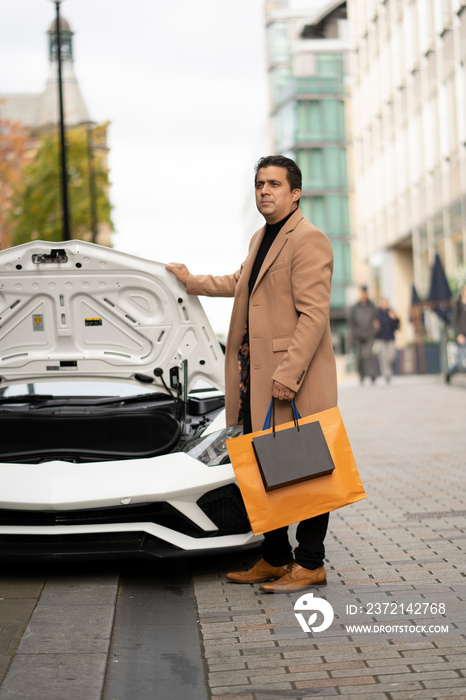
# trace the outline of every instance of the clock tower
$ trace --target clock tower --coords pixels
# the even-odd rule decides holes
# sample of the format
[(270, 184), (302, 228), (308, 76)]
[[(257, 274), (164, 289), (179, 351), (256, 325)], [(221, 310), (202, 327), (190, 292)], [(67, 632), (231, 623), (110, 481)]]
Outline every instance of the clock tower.
[[(73, 33), (67, 21), (60, 16), (60, 28), (61, 50), (61, 60), (73, 60), (73, 56), (72, 39)], [(55, 19), (48, 31), (49, 39), (49, 60), (52, 62), (57, 61), (58, 41), (57, 23)]]
[[(90, 118), (74, 72), (73, 61), (73, 33), (68, 22), (60, 16), (60, 34), (62, 69), (62, 77), (64, 108), (64, 120), (67, 127), (90, 122)], [(40, 98), (37, 116), (37, 127), (47, 127), (58, 123), (58, 91), (57, 87), (58, 77), (58, 37), (56, 18), (48, 29), (49, 43), (49, 53), (50, 69), (49, 76), (45, 90)]]

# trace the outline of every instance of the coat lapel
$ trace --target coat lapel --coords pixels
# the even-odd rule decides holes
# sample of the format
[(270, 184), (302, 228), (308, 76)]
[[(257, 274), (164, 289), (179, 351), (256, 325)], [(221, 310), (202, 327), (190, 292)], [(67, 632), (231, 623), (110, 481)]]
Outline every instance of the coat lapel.
[[(292, 232), (298, 223), (303, 217), (302, 213), (299, 208), (298, 208), (278, 233), (267, 254), (259, 272), (256, 282), (251, 294), (252, 295), (260, 283), (262, 279), (276, 259), (287, 242), (289, 233)], [(254, 261), (265, 232), (265, 228), (261, 236), (255, 251), (251, 251), (251, 268)]]
[(244, 264), (241, 276), (237, 286), (241, 288), (244, 285), (248, 286), (252, 270), (253, 265), (258, 252), (265, 233), (265, 226), (263, 226), (261, 230), (260, 228), (257, 232), (256, 238), (251, 246), (250, 250)]

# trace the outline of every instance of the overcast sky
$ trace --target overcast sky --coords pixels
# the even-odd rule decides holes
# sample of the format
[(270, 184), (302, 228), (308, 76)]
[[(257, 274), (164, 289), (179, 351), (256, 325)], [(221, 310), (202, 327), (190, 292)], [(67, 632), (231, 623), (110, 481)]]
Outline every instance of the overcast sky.
[[(236, 270), (245, 255), (252, 228), (261, 224), (260, 217), (247, 221), (244, 210), (249, 197), (253, 202), (253, 163), (269, 151), (267, 135), (267, 79), (265, 59), (264, 0), (134, 0), (63, 0), (59, 10), (73, 30), (74, 68), (91, 120), (98, 122), (109, 121), (111, 198), (115, 228), (114, 247), (132, 254), (161, 261), (182, 260), (195, 272), (225, 273)], [(54, 0), (0, 0), (0, 93), (41, 93), (49, 73), (47, 32), (57, 12)], [(224, 302), (209, 299), (205, 305), (216, 331), (225, 332), (228, 313)], [(312, 7), (324, 4), (321, 0), (293, 0), (292, 7)]]

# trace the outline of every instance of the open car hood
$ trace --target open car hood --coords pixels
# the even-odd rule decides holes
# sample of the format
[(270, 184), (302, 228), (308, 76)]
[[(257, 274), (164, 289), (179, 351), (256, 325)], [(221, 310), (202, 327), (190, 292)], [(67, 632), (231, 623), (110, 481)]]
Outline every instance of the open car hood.
[(189, 391), (198, 379), (223, 390), (223, 353), (197, 297), (187, 295), (184, 287), (161, 264), (86, 242), (74, 240), (60, 243), (37, 241), (0, 251), (0, 388), (8, 384), (63, 379), (126, 381), (164, 391), (161, 372), (167, 385)]

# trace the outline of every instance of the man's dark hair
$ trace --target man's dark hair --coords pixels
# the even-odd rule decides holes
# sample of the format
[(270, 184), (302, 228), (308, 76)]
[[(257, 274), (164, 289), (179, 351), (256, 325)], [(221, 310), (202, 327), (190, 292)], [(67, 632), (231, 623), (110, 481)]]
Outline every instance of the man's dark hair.
[(296, 163), (291, 159), (282, 155), (273, 155), (269, 156), (263, 157), (255, 164), (255, 180), (256, 182), (259, 169), (273, 166), (278, 167), (283, 167), (286, 171), (286, 177), (291, 190), (298, 189), (302, 190), (302, 174), (300, 169)]

